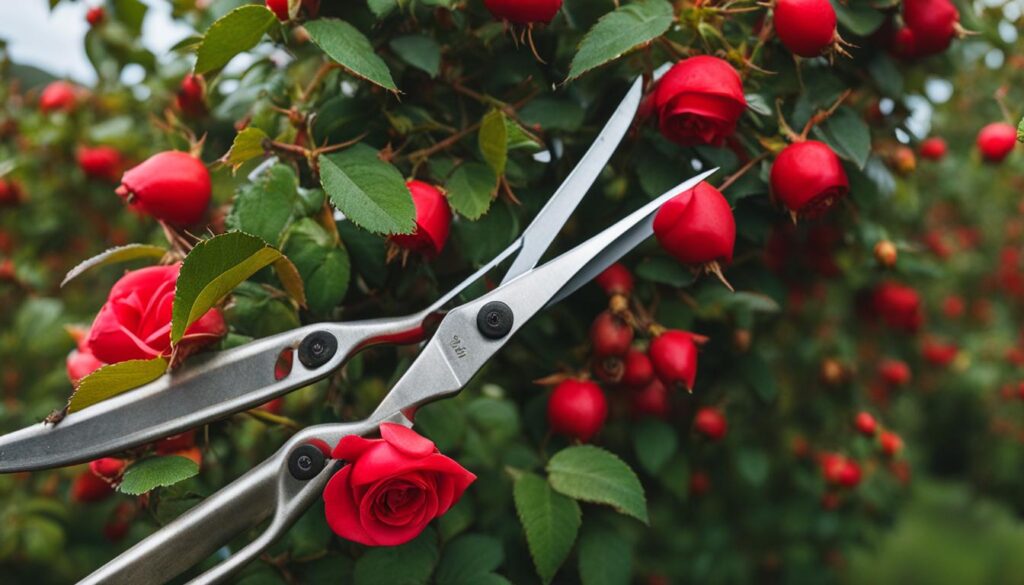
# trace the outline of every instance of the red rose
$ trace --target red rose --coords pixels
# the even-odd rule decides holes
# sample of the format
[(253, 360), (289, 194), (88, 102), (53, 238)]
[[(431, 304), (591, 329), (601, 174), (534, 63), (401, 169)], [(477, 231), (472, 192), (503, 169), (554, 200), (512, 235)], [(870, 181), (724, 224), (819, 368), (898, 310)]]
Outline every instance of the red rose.
[(69, 378), (73, 385), (77, 385), (80, 380), (106, 364), (96, 358), (87, 344), (88, 331), (76, 330), (71, 333), (76, 339), (77, 348), (70, 352), (66, 360), (67, 373)]
[[(114, 285), (92, 326), (87, 341), (88, 347), (96, 358), (108, 364), (137, 359), (150, 359), (161, 356), (169, 356), (171, 351), (170, 332), (175, 285), (180, 269), (180, 264), (157, 266), (129, 272)], [(211, 309), (188, 328), (181, 345), (193, 349), (221, 337), (227, 331), (220, 310)]]
[(408, 542), (420, 534), (430, 521), (442, 515), (457, 501), (476, 477), (451, 459), (439, 453), (434, 444), (406, 427), (386, 422), (380, 426), (381, 439), (371, 440), (356, 436), (342, 438), (331, 456), (349, 462), (329, 482), (323, 493), (327, 521), (334, 532), (345, 539), (371, 546), (395, 546)]
[(708, 56), (697, 56), (680, 61), (661, 79), (654, 93), (654, 107), (658, 115), (661, 133), (669, 139), (683, 146), (707, 144), (721, 147), (727, 137), (733, 134), (737, 122), (747, 105), (740, 76), (729, 63), (719, 58)]
[(436, 257), (443, 249), (449, 235), (452, 213), (445, 195), (434, 186), (417, 180), (407, 182), (416, 210), (416, 229), (414, 233), (394, 235), (389, 239), (400, 248), (414, 252), (419, 252), (430, 258)]

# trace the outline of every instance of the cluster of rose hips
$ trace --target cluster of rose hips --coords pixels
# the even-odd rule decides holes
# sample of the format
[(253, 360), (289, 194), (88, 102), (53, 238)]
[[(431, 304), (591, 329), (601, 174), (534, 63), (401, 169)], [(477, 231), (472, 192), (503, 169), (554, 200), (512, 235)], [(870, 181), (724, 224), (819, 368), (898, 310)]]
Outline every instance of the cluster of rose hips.
[[(609, 308), (597, 316), (590, 329), (592, 362), (591, 370), (601, 382), (618, 387), (628, 394), (630, 407), (634, 416), (650, 416), (665, 419), (671, 414), (671, 392), (681, 389), (692, 392), (696, 379), (698, 364), (698, 346), (706, 339), (688, 331), (668, 330), (652, 322), (641, 322), (630, 308), (634, 282), (630, 271), (621, 264), (614, 264), (595, 280), (610, 297)], [(583, 442), (589, 441), (602, 429), (608, 414), (607, 398), (598, 382), (580, 377), (573, 377), (559, 382), (549, 398), (547, 409), (549, 425), (552, 431)], [(706, 407), (698, 410), (693, 422), (694, 430), (712, 441), (722, 440), (728, 430), (724, 414), (717, 408)], [(636, 332), (650, 337), (645, 351), (637, 342)]]

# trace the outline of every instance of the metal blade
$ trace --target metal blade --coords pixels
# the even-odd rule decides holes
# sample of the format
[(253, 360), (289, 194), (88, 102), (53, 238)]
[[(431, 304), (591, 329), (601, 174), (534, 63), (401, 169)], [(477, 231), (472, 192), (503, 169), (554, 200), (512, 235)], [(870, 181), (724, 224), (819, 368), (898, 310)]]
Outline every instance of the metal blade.
[(501, 284), (505, 284), (535, 267), (563, 226), (601, 173), (630, 127), (641, 102), (643, 82), (642, 78), (638, 78), (588, 151), (522, 235), (524, 243), (522, 251), (510, 267)]
[[(573, 292), (652, 234), (654, 217), (664, 203), (695, 186), (719, 169), (713, 169), (686, 181), (570, 251), (473, 301), (451, 310), (439, 325), (437, 331), (407, 372), (403, 375), (371, 416), (371, 420), (382, 420), (411, 408), (454, 394), (461, 390), (519, 329), (537, 313)], [(506, 325), (498, 336), (490, 329), (486, 335), (482, 325), (499, 305), (511, 311), (498, 319)]]
[[(546, 306), (554, 305), (572, 294), (581, 287), (592, 280), (653, 234), (653, 224), (657, 208), (654, 213), (648, 214), (645, 219), (624, 232), (575, 274), (563, 288), (551, 300)], [(666, 202), (674, 196), (692, 189), (716, 172), (717, 167), (690, 179), (656, 200)]]

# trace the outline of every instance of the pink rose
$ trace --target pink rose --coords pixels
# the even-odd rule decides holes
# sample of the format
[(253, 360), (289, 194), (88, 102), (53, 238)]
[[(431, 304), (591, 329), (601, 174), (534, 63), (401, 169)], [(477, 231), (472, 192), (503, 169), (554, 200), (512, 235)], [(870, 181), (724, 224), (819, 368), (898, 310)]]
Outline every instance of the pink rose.
[(371, 440), (356, 436), (342, 438), (331, 456), (349, 462), (329, 482), (324, 491), (326, 519), (333, 531), (343, 538), (370, 546), (395, 546), (408, 542), (420, 534), (431, 520), (444, 514), (457, 501), (476, 477), (453, 460), (439, 453), (434, 444), (414, 431), (400, 425), (385, 423), (380, 426), (381, 439)]
[[(107, 301), (98, 314), (87, 337), (87, 345), (96, 359), (106, 363), (116, 363), (129, 360), (167, 357), (171, 354), (170, 331), (176, 281), (180, 270), (180, 264), (166, 266), (154, 266), (126, 273), (111, 289)], [(219, 338), (227, 331), (220, 310), (211, 309), (188, 328), (179, 347), (185, 350), (194, 350)]]

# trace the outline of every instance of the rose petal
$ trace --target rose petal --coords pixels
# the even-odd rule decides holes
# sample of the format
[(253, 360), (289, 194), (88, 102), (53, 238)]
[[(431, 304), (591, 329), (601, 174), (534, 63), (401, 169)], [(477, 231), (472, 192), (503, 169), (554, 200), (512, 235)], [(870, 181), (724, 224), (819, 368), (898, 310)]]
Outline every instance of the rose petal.
[(325, 505), (325, 516), (329, 526), (337, 535), (357, 543), (373, 546), (375, 542), (365, 530), (360, 522), (358, 509), (350, 482), (351, 464), (344, 467), (330, 479), (323, 493)]
[(365, 451), (377, 444), (382, 443), (382, 440), (374, 440), (366, 439), (360, 436), (350, 435), (342, 438), (332, 452), (332, 458), (352, 462), (359, 459)]
[(383, 423), (380, 427), (381, 437), (389, 444), (405, 454), (414, 457), (425, 457), (435, 452), (436, 448), (434, 443), (418, 434), (413, 430), (402, 425), (391, 423)]

